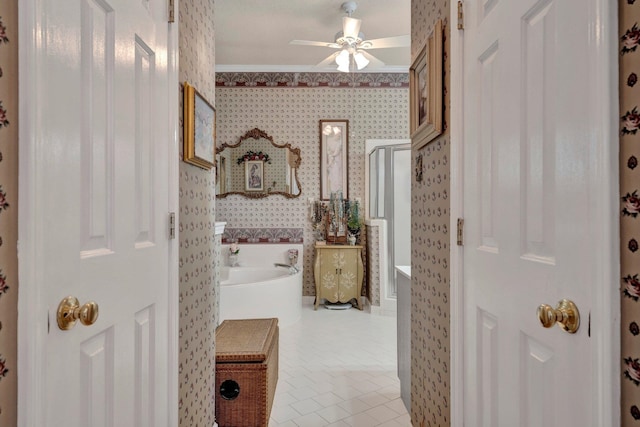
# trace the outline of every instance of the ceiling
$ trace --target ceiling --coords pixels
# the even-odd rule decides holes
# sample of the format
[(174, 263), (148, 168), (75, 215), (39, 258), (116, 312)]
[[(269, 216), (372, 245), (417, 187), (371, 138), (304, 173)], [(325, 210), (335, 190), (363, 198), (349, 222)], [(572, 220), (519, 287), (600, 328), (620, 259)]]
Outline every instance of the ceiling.
[[(326, 42), (333, 42), (336, 33), (342, 29), (342, 17), (347, 15), (340, 9), (344, 0), (216, 0), (214, 4), (215, 48), (216, 72), (274, 72), (335, 71), (335, 66), (319, 69), (314, 66), (337, 50), (327, 47), (289, 45), (293, 39)], [(362, 20), (361, 30), (367, 39), (373, 39), (410, 34), (410, 0), (360, 0), (352, 17)], [(375, 72), (407, 72), (410, 64), (410, 47), (401, 48), (373, 49), (368, 52), (385, 63), (385, 67), (377, 68), (367, 67), (362, 71)]]

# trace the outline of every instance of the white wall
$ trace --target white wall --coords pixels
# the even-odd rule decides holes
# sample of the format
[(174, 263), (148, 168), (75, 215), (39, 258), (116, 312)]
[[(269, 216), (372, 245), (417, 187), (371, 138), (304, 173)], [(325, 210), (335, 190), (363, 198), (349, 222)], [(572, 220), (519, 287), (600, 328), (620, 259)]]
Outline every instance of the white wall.
[(411, 265), (411, 157), (411, 150), (396, 150), (394, 156), (394, 186), (393, 190), (394, 204), (394, 253), (395, 257), (394, 261), (395, 265)]

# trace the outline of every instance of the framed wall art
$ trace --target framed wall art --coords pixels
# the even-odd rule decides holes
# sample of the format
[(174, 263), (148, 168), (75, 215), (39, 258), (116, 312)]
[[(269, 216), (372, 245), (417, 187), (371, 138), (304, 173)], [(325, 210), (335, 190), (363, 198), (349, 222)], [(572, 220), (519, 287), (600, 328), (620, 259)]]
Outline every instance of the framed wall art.
[(214, 107), (192, 86), (185, 82), (184, 87), (183, 112), (184, 127), (183, 144), (183, 161), (205, 169), (210, 169), (214, 166), (215, 160), (215, 127), (216, 113)]
[(216, 195), (221, 194), (226, 192), (227, 184), (227, 171), (226, 162), (227, 158), (223, 156), (216, 152), (215, 170), (216, 180)]
[(260, 160), (247, 160), (244, 162), (245, 166), (245, 191), (264, 191), (264, 161)]
[(320, 188), (321, 200), (329, 200), (332, 192), (341, 191), (345, 199), (348, 198), (348, 139), (349, 125), (348, 120), (320, 120), (319, 124), (320, 144)]
[(412, 148), (420, 148), (442, 133), (443, 121), (443, 36), (442, 21), (438, 20), (433, 31), (429, 36), (425, 45), (414, 61), (410, 68), (410, 128), (412, 143)]

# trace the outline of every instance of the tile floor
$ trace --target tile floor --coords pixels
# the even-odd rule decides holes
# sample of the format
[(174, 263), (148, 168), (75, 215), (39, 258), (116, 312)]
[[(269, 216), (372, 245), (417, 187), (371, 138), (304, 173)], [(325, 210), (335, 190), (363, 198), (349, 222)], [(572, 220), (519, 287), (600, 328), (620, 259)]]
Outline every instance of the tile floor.
[(400, 389), (396, 365), (396, 322), (394, 317), (373, 315), (353, 308), (348, 310), (328, 310), (321, 306), (315, 312), (311, 306), (304, 305), (301, 321), (293, 325), (280, 328), (279, 377), (269, 427), (312, 427), (321, 426), (344, 427), (348, 426), (365, 427), (411, 427), (410, 418), (400, 398)]

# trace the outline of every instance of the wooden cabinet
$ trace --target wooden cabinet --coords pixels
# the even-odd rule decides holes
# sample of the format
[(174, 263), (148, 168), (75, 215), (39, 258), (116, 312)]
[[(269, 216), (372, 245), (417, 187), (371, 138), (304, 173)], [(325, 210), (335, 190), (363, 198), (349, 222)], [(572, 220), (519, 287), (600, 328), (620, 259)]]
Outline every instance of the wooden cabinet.
[(363, 281), (362, 246), (330, 245), (315, 245), (316, 254), (314, 268), (314, 273), (316, 292), (315, 308), (316, 310), (322, 298), (333, 303), (339, 302), (346, 303), (354, 299), (358, 308), (362, 310), (360, 299)]

